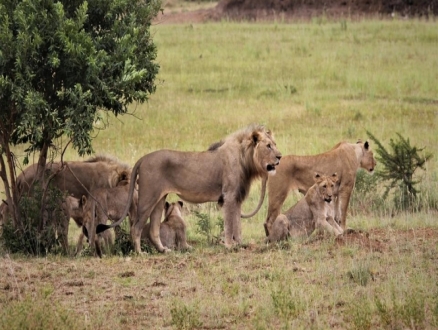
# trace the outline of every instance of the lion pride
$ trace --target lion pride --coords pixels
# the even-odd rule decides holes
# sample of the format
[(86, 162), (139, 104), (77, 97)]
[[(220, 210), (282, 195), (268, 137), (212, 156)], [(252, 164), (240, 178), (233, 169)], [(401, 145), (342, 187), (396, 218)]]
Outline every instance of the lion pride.
[[(271, 132), (261, 125), (252, 125), (230, 135), (206, 151), (200, 152), (186, 152), (170, 150), (159, 150), (148, 154), (139, 159), (132, 170), (129, 195), (131, 200), (134, 189), (134, 184), (138, 178), (138, 204), (137, 221), (131, 228), (131, 232), (134, 248), (137, 253), (141, 252), (140, 242), (142, 230), (150, 217), (150, 238), (159, 252), (169, 251), (162, 244), (160, 237), (160, 225), (166, 197), (170, 193), (176, 193), (181, 199), (192, 203), (219, 202), (222, 206), (224, 216), (225, 246), (230, 247), (241, 242), (241, 205), (249, 193), (250, 186), (253, 180), (260, 177), (264, 180), (269, 173), (273, 173), (280, 162), (281, 154), (277, 149), (275, 141)], [(110, 225), (98, 225), (97, 233), (120, 224), (128, 211), (131, 202), (128, 202), (125, 208), (124, 216), (118, 221)]]
[(373, 173), (376, 163), (368, 142), (359, 141), (355, 143), (340, 142), (327, 152), (320, 154), (308, 156), (304, 156), (288, 155), (283, 157), (275, 176), (271, 176), (268, 181), (268, 213), (265, 225), (266, 236), (269, 236), (270, 228), (280, 212), (283, 204), (291, 190), (297, 190), (304, 195), (314, 183), (313, 179), (314, 173), (327, 173), (336, 172), (338, 176), (337, 189), (337, 195), (335, 199), (335, 219), (345, 231), (348, 205), (355, 183), (357, 170), (361, 168), (365, 169), (368, 173)]

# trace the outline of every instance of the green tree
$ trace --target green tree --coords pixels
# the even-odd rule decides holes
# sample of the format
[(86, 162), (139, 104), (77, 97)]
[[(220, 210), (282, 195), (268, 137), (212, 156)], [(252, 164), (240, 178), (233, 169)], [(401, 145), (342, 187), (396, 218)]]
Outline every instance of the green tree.
[(399, 205), (403, 210), (413, 206), (416, 199), (418, 191), (415, 186), (419, 181), (414, 179), (414, 173), (419, 168), (425, 170), (425, 164), (433, 155), (425, 152), (422, 156), (420, 153), (425, 149), (411, 146), (409, 139), (405, 139), (397, 132), (398, 140), (391, 139), (389, 144), (392, 150), (391, 152), (387, 151), (380, 141), (371, 133), (367, 132), (370, 138), (376, 143), (377, 147), (376, 151), (378, 155), (376, 158), (378, 162), (383, 165), (376, 174), (384, 180), (389, 182), (384, 193), (384, 199), (388, 196), (389, 191), (394, 188), (398, 187), (400, 192), (400, 203)]
[(0, 176), (4, 183), (6, 199), (16, 226), (20, 224), (15, 169), (17, 165), (11, 147), (20, 144), (26, 145), (24, 164), (28, 163), (29, 156), (36, 153), (38, 160), (38, 178), (44, 187), (43, 175), (50, 150), (59, 152), (61, 137), (65, 137), (80, 155), (91, 153), (93, 126), (101, 111), (111, 112), (117, 116), (128, 112), (128, 105), (133, 102), (144, 103), (155, 90), (154, 81), (159, 69), (156, 59), (156, 48), (150, 34), (151, 22), (161, 8), (161, 0), (0, 0)]

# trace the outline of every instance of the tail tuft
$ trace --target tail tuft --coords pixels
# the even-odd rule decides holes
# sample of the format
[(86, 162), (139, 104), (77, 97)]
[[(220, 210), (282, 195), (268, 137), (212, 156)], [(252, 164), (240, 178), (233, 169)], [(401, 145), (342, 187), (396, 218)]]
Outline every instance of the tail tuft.
[(96, 234), (98, 234), (112, 227), (110, 225), (100, 224), (96, 227)]

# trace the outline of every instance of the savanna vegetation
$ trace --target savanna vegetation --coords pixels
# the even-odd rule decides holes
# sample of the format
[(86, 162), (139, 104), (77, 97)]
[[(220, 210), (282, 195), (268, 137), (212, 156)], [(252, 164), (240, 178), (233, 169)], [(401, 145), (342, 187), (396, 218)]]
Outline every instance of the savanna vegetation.
[[(391, 139), (397, 142), (401, 135), (422, 156), (433, 155), (414, 174), (417, 208), (402, 209), (397, 202), (398, 184), (383, 199), (387, 184), (360, 171), (347, 222), (361, 240), (335, 240), (326, 236), (311, 242), (295, 241), (266, 246), (263, 225), (266, 215), (266, 201), (257, 216), (242, 221), (244, 246), (230, 252), (217, 243), (222, 224), (220, 211), (215, 204), (189, 205), (184, 215), (188, 225), (188, 239), (194, 250), (186, 253), (174, 252), (164, 255), (152, 252), (142, 256), (120, 254), (99, 259), (85, 255), (76, 258), (50, 254), (44, 258), (11, 254), (2, 246), (0, 264), (0, 328), (64, 329), (157, 328), (195, 329), (376, 329), (432, 329), (438, 327), (438, 302), (437, 269), (438, 235), (437, 214), (438, 96), (438, 26), (434, 20), (330, 20), (319, 17), (305, 23), (235, 23), (227, 21), (203, 24), (153, 25), (151, 31), (156, 47), (160, 70), (156, 81), (157, 89), (146, 104), (132, 104), (129, 115), (117, 118), (103, 111), (93, 135), (93, 147), (96, 152), (111, 154), (132, 165), (144, 154), (162, 148), (201, 151), (228, 134), (251, 123), (263, 123), (274, 132), (278, 147), (285, 154), (313, 154), (326, 151), (340, 141), (368, 140), (376, 152), (377, 146), (369, 133), (391, 154)], [(255, 183), (242, 211), (252, 210), (260, 193), (259, 184)], [(79, 232), (72, 224), (69, 236), (72, 250)], [(66, 160), (80, 159), (72, 148), (63, 155)], [(282, 208), (287, 208), (301, 198), (293, 193)], [(13, 150), (21, 161), (26, 154), (24, 148)], [(378, 161), (376, 171), (383, 169)]]

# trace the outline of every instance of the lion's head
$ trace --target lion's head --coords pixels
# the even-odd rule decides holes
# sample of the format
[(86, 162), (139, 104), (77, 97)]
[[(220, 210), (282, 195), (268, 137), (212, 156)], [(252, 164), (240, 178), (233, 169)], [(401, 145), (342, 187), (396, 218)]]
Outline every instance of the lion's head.
[(362, 155), (360, 163), (360, 167), (364, 169), (371, 174), (373, 173), (376, 165), (376, 161), (374, 157), (373, 153), (370, 148), (368, 141), (367, 140), (364, 144), (359, 140), (357, 143), (361, 145), (363, 155)]
[(270, 174), (275, 174), (276, 170), (276, 166), (278, 166), (282, 156), (280, 152), (277, 148), (276, 143), (272, 134), (271, 131), (263, 129), (258, 130), (254, 130), (252, 134), (252, 141), (254, 145), (254, 152), (253, 156), (255, 165), (259, 168), (259, 172), (265, 171)]
[(316, 173), (314, 179), (315, 183), (317, 186), (316, 188), (318, 192), (318, 195), (326, 202), (330, 204), (332, 200), (335, 193), (336, 185), (335, 187), (337, 180), (338, 182), (338, 177), (336, 173), (332, 174), (331, 176), (323, 175)]
[(164, 211), (165, 218), (164, 222), (165, 221), (171, 216), (176, 216), (180, 218), (182, 218), (182, 215), (183, 201), (180, 200), (177, 202), (170, 203), (166, 201)]

